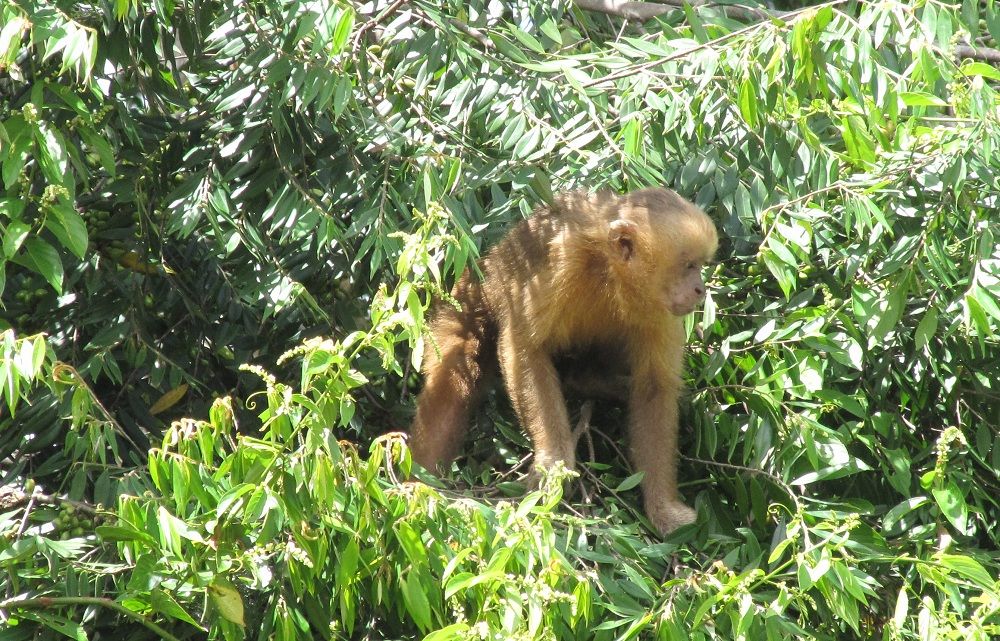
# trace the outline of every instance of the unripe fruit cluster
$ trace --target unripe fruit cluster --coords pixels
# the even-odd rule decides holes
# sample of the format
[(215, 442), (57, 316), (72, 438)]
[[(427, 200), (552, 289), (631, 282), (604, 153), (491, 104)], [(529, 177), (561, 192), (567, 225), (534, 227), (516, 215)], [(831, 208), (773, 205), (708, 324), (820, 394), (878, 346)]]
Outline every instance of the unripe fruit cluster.
[(86, 514), (80, 511), (73, 505), (65, 502), (53, 522), (54, 527), (59, 533), (59, 539), (64, 540), (81, 537), (93, 532), (95, 527), (100, 520), (100, 516), (94, 516)]

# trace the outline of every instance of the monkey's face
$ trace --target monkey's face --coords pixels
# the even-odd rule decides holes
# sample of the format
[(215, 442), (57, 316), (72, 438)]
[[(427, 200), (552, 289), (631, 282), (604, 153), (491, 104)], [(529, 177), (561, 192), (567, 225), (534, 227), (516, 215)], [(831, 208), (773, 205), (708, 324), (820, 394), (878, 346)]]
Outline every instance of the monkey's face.
[(702, 275), (706, 266), (713, 258), (718, 243), (716, 230), (710, 219), (699, 210), (693, 208), (681, 216), (672, 219), (670, 226), (662, 229), (659, 235), (659, 245), (665, 250), (660, 260), (658, 281), (662, 295), (663, 303), (669, 313), (676, 316), (683, 316), (692, 312), (702, 303), (706, 294), (706, 285)]
[(706, 287), (702, 275), (704, 264), (701, 260), (693, 259), (685, 259), (669, 270), (666, 276), (664, 301), (667, 309), (672, 315), (681, 316), (691, 313), (705, 299)]

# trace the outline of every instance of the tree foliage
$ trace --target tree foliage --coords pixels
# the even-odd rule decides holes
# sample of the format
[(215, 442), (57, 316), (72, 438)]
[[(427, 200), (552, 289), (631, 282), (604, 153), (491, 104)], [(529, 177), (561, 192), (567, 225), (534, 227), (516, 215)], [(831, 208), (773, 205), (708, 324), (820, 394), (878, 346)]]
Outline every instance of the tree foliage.
[[(640, 26), (561, 2), (167, 2), (61, 3), (9, 0), (0, 5), (0, 287), (2, 298), (0, 558), (4, 639), (52, 638), (392, 639), (990, 639), (1000, 635), (1000, 433), (1000, 249), (1000, 71), (975, 53), (1000, 37), (994, 0), (831, 2), (779, 14), (687, 5)], [(725, 236), (705, 310), (692, 316), (683, 492), (698, 507), (699, 523), (659, 541), (636, 510), (636, 483), (616, 442), (617, 410), (596, 412), (587, 440), (596, 454), (564, 500), (558, 479), (529, 495), (509, 480), (526, 447), (502, 403), (490, 406), (461, 469), (447, 483), (401, 483), (410, 461), (401, 437), (419, 364), (428, 303), (510, 225), (560, 188), (624, 189), (668, 184), (709, 211)]]

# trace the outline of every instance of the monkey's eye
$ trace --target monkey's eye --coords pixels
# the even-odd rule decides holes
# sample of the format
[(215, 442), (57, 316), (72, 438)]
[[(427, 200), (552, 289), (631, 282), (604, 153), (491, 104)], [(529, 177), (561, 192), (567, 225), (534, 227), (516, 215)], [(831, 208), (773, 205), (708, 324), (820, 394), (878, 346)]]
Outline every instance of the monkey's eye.
[(686, 265), (686, 269), (691, 270), (697, 269), (697, 267), (698, 267), (696, 263), (692, 261), (689, 261)]

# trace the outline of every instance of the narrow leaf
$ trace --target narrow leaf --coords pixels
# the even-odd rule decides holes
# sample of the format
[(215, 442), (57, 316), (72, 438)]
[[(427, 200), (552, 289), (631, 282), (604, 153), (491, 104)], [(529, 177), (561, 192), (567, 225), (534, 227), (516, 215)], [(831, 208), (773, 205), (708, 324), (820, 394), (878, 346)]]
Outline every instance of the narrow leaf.
[(188, 384), (182, 384), (162, 395), (149, 409), (150, 414), (156, 415), (172, 407), (182, 399), (188, 390)]

